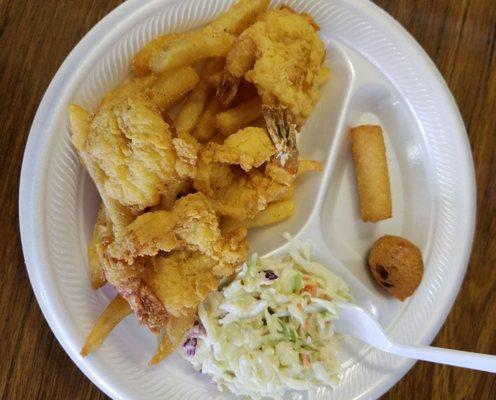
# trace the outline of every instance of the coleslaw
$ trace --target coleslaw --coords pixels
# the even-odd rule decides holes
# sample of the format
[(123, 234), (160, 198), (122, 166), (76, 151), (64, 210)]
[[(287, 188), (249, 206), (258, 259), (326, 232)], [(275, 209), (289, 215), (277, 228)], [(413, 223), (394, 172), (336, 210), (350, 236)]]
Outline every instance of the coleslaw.
[(336, 355), (338, 337), (333, 330), (333, 320), (338, 317), (337, 301), (351, 301), (349, 289), (345, 282), (333, 274), (324, 266), (311, 259), (309, 244), (292, 247), (288, 255), (283, 258), (260, 258), (255, 254), (245, 263), (235, 279), (220, 292), (213, 292), (199, 308), (199, 320), (187, 335), (183, 348), (183, 354), (197, 370), (210, 375), (221, 391), (226, 387), (233, 393), (257, 399), (265, 396), (280, 399), (286, 389), (310, 390), (317, 384), (332, 385), (338, 381), (339, 364)]

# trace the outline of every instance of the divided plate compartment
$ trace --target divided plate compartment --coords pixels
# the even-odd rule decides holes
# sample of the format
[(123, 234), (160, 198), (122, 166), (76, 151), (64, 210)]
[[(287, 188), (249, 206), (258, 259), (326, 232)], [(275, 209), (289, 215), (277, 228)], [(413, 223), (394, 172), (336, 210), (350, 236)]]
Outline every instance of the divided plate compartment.
[[(281, 234), (288, 232), (298, 241), (313, 241), (315, 258), (347, 282), (357, 303), (375, 315), (394, 340), (411, 344), (430, 341), (441, 325), (453, 301), (464, 273), (473, 231), (474, 215), (472, 166), (464, 131), (449, 93), (413, 40), (386, 15), (367, 1), (327, 0), (290, 0), (273, 2), (272, 7), (284, 4), (314, 16), (327, 49), (326, 63), (331, 69), (330, 79), (322, 89), (322, 97), (297, 138), (301, 157), (320, 161), (325, 166), (323, 172), (306, 174), (299, 179), (295, 197), (297, 209), (292, 219), (276, 225), (251, 231), (249, 237), (251, 251), (264, 255), (283, 255), (288, 245)], [(148, 41), (159, 34), (195, 28), (212, 19), (231, 4), (231, 0), (155, 0), (144, 3), (138, 0), (129, 0), (100, 22), (74, 50), (59, 71), (46, 94), (33, 125), (26, 152), (21, 180), (20, 213), (23, 246), (31, 281), (41, 307), (52, 329), (68, 354), (87, 376), (110, 396), (121, 399), (220, 399), (234, 397), (219, 393), (206, 377), (196, 372), (177, 353), (156, 367), (147, 366), (156, 346), (156, 338), (132, 318), (127, 318), (117, 327), (94, 355), (82, 359), (79, 351), (95, 320), (116, 293), (109, 286), (93, 292), (89, 284), (87, 251), (99, 202), (95, 187), (81, 165), (71, 144), (66, 107), (71, 101), (93, 110), (103, 95), (128, 77), (131, 56)], [(385, 138), (393, 200), (393, 218), (376, 224), (364, 223), (360, 219), (349, 137), (349, 127), (363, 123), (381, 124)], [(343, 379), (336, 388), (318, 387), (308, 396), (298, 392), (288, 392), (287, 398), (352, 399), (378, 397), (406, 372), (413, 362), (377, 351), (349, 338), (342, 342)], [(413, 297), (402, 303), (391, 298), (373, 282), (365, 261), (372, 242), (385, 233), (403, 236), (419, 246), (424, 256), (425, 274), (421, 285)], [(394, 37), (402, 39), (416, 65), (410, 63)], [(456, 189), (464, 187), (466, 194), (458, 195)]]
[[(300, 158), (319, 160), (324, 166), (324, 172), (307, 174), (299, 178), (295, 196), (297, 211), (291, 219), (279, 224), (254, 230), (250, 234), (251, 249), (261, 254), (281, 255), (287, 252), (289, 245), (282, 236), (282, 232), (288, 232), (297, 242), (311, 242), (316, 259), (347, 282), (350, 287), (355, 303), (372, 313), (388, 332), (406, 304), (391, 297), (374, 281), (367, 265), (368, 252), (373, 242), (384, 234), (391, 234), (405, 237), (417, 244), (423, 253), (425, 265), (429, 264), (429, 240), (433, 226), (432, 201), (436, 189), (428, 179), (428, 167), (421, 161), (428, 158), (427, 151), (420, 128), (411, 112), (394, 87), (373, 65), (349, 47), (324, 38), (326, 42), (327, 56), (326, 63), (331, 69), (331, 79), (322, 88), (322, 97), (299, 135)], [(393, 218), (375, 223), (361, 222), (351, 151), (350, 128), (361, 124), (376, 124), (382, 127), (386, 147), (393, 202)], [(344, 372), (362, 359), (370, 347), (350, 338), (345, 338), (340, 355)]]

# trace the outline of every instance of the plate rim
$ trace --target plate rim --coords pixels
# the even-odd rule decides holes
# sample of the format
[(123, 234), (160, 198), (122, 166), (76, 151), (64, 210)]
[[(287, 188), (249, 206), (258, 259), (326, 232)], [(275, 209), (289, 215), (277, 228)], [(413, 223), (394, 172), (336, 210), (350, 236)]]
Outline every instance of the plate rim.
[[(95, 372), (95, 369), (77, 359), (78, 355), (68, 342), (66, 328), (60, 324), (46, 287), (41, 284), (39, 278), (40, 273), (37, 259), (40, 249), (35, 230), (30, 228), (45, 216), (36, 214), (33, 199), (38, 183), (31, 180), (36, 167), (48, 155), (37, 151), (46, 139), (43, 127), (45, 121), (50, 115), (48, 110), (59, 87), (64, 87), (70, 77), (70, 71), (85, 54), (85, 50), (98, 35), (105, 32), (113, 22), (120, 24), (127, 18), (131, 18), (134, 12), (153, 5), (154, 0), (144, 3), (140, 0), (129, 0), (114, 9), (96, 24), (71, 51), (55, 74), (40, 103), (31, 127), (23, 156), (19, 189), (19, 220), (23, 253), (31, 285), (44, 316), (57, 339), (72, 360), (92, 382), (112, 398), (123, 398), (126, 394), (119, 393)], [(467, 224), (467, 241), (465, 245), (462, 263), (463, 267), (442, 308), (441, 318), (431, 324), (430, 329), (425, 330), (421, 342), (430, 343), (444, 323), (459, 292), (468, 264), (475, 232), (476, 194), (475, 172), (467, 133), (456, 102), (444, 79), (433, 62), (424, 50), (405, 28), (385, 11), (368, 0), (345, 0), (356, 8), (361, 8), (366, 14), (375, 13), (385, 19), (384, 25), (395, 31), (395, 36), (407, 39), (403, 46), (409, 46), (418, 62), (425, 63), (429, 72), (433, 74), (433, 81), (441, 91), (447, 107), (451, 110), (465, 151), (465, 159), (460, 161), (467, 167), (467, 190), (465, 196), (468, 207), (466, 216)], [(414, 365), (415, 361), (406, 360), (395, 372), (389, 375), (385, 383), (371, 388), (367, 395), (373, 397), (378, 397), (389, 389)], [(102, 40), (111, 40), (107, 31), (107, 36), (103, 35)], [(168, 4), (175, 0), (164, 0)]]

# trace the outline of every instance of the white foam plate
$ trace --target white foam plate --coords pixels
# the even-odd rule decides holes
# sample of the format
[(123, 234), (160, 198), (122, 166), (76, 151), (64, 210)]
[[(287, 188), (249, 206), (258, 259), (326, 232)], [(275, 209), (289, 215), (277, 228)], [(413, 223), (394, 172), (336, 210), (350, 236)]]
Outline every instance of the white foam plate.
[[(306, 177), (298, 188), (296, 196), (298, 211), (290, 221), (267, 229), (260, 229), (250, 234), (251, 248), (261, 254), (284, 251), (282, 232), (287, 231), (299, 239), (312, 239), (316, 244), (316, 257), (348, 282), (358, 303), (376, 315), (393, 339), (403, 343), (426, 344), (432, 340), (448, 314), (464, 276), (473, 237), (475, 209), (475, 181), (470, 149), (463, 124), (454, 101), (437, 69), (420, 47), (398, 23), (367, 0), (289, 0), (284, 2), (299, 11), (305, 11), (315, 17), (328, 50), (327, 61), (332, 71), (330, 82), (324, 87), (322, 98), (300, 136), (300, 152), (305, 157), (323, 161), (325, 172)], [(187, 30), (203, 24), (228, 7), (231, 0), (128, 0), (97, 24), (68, 56), (48, 88), (34, 120), (24, 156), (20, 188), (20, 225), (25, 259), (33, 288), (46, 319), (64, 349), (83, 372), (108, 395), (116, 399), (218, 399), (227, 398), (176, 354), (155, 368), (147, 365), (155, 346), (155, 338), (131, 318), (126, 319), (110, 336), (96, 354), (84, 359), (78, 353), (94, 321), (114, 294), (108, 287), (95, 292), (89, 286), (86, 250), (99, 201), (95, 188), (81, 166), (71, 145), (66, 105), (73, 101), (90, 109), (94, 108), (103, 94), (127, 77), (130, 57), (147, 41), (161, 33)], [(377, 224), (360, 222), (347, 132), (350, 126), (361, 122), (378, 122), (384, 127), (392, 187), (394, 218)], [(341, 384), (335, 389), (320, 387), (309, 397), (321, 399), (367, 399), (379, 397), (413, 366), (412, 361), (367, 348), (349, 339), (343, 346), (344, 375)], [(389, 298), (372, 282), (365, 265), (366, 252), (374, 240), (384, 233), (404, 236), (421, 247), (425, 261), (425, 276), (415, 295), (403, 303)], [(287, 398), (302, 399), (307, 395), (293, 392)]]

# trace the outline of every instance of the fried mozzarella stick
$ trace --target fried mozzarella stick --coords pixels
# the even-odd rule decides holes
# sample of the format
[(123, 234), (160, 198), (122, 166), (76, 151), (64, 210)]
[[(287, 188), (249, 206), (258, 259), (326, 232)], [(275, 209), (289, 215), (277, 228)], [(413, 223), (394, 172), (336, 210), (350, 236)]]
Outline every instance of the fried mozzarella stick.
[(363, 125), (351, 129), (352, 145), (352, 153), (354, 162), (359, 198), (361, 217), (364, 222), (375, 222), (392, 217), (392, 204), (390, 186), (385, 147), (381, 127), (374, 125)]

